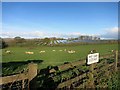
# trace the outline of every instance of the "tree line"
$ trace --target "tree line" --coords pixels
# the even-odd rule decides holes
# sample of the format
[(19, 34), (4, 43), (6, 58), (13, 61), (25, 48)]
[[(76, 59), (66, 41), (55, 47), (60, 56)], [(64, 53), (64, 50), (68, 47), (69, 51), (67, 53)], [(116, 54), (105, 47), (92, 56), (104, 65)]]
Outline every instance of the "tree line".
[[(90, 37), (86, 36), (81, 36), (77, 38), (70, 38), (66, 39), (62, 38), (58, 38), (54, 37), (50, 38), (46, 37), (47, 38), (40, 38), (42, 39), (38, 38), (32, 39), (26, 39), (18, 36), (16, 37), (7, 39), (3, 38), (0, 38), (0, 46), (1, 50), (3, 48), (5, 48), (9, 46), (22, 46), (20, 47), (25, 46), (37, 46), (41, 45), (54, 46), (62, 45), (62, 46), (67, 44), (61, 43), (56, 42), (59, 40), (87, 40), (85, 39), (89, 40), (94, 39), (94, 40), (98, 40), (102, 43), (118, 43), (119, 40), (100, 40), (100, 38), (94, 37), (88, 36)], [(77, 44), (85, 44), (88, 42), (76, 42), (78, 43), (74, 43)]]

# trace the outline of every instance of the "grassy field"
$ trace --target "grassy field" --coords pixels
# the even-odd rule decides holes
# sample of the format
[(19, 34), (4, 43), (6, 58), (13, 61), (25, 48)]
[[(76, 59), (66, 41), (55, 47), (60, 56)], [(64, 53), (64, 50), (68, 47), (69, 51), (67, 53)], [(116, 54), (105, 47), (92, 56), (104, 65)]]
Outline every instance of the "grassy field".
[[(113, 49), (118, 49), (118, 45), (116, 44), (94, 44), (90, 45), (79, 45), (73, 46), (75, 45), (71, 46), (64, 46), (60, 47), (62, 46), (52, 47), (45, 46), (33, 47), (9, 47), (5, 49), (3, 49), (2, 54), (2, 62), (6, 63), (9, 62), (19, 62), (31, 60), (35, 60), (37, 61), (42, 60), (42, 63), (40, 63), (39, 68), (44, 68), (50, 65), (54, 66), (55, 65), (59, 65), (64, 63), (65, 62), (70, 62), (80, 60), (81, 58), (85, 58), (89, 52), (89, 51), (94, 49), (102, 55), (104, 54), (111, 53), (109, 52)], [(34, 54), (29, 55), (24, 53), (27, 51), (35, 52), (34, 53)], [(71, 54), (67, 52), (69, 50), (72, 50), (77, 51), (75, 53)], [(6, 55), (5, 50), (10, 50), (11, 52), (11, 54), (7, 54)], [(44, 53), (38, 53), (41, 51), (43, 50), (46, 52)], [(63, 50), (63, 51), (59, 51), (59, 50)], [(64, 51), (66, 49), (67, 51)], [(56, 51), (53, 51), (54, 50)]]
[[(50, 47), (46, 46), (28, 47), (17, 47), (19, 46), (14, 47), (10, 47), (3, 49), (2, 56), (2, 74), (0, 74), (0, 76), (6, 76), (18, 73), (20, 73), (25, 69), (26, 69), (28, 61), (33, 61), (37, 62), (38, 65), (40, 70), (35, 80), (36, 80), (33, 85), (33, 86), (40, 87), (38, 88), (46, 87), (46, 85), (48, 85), (48, 87), (50, 87), (54, 85), (58, 85), (56, 84), (61, 82), (58, 81), (62, 81), (62, 82), (67, 79), (73, 77), (78, 77), (75, 75), (79, 75), (81, 72), (80, 73), (81, 68), (83, 71), (88, 70), (88, 67), (84, 66), (79, 66), (79, 64), (76, 68), (65, 70), (63, 71), (65, 72), (60, 71), (56, 73), (55, 72), (55, 76), (53, 76), (54, 83), (52, 82), (48, 84), (50, 78), (49, 77), (51, 77), (51, 73), (48, 77), (47, 75), (47, 73), (45, 73), (45, 69), (46, 71), (49, 70), (45, 67), (50, 66), (54, 66), (62, 64), (66, 62), (72, 62), (82, 59), (80, 58), (85, 58), (89, 52), (91, 50), (95, 49), (100, 55), (109, 54), (107, 53), (112, 53), (111, 50), (118, 50), (118, 44), (92, 44), (87, 45), (78, 45), (68, 46), (70, 45), (62, 46), (58, 46)], [(113, 76), (112, 78), (106, 77), (102, 75), (102, 77), (96, 78), (101, 80), (97, 86), (96, 84), (96, 87), (100, 87), (101, 86), (98, 86), (103, 84), (102, 88), (103, 86), (104, 88), (104, 83), (108, 83), (108, 88), (114, 87), (117, 88), (119, 84), (118, 85), (119, 80), (117, 80), (117, 75), (113, 74)], [(29, 54), (31, 55), (24, 53), (27, 51), (34, 52), (34, 54)], [(69, 50), (73, 50), (76, 52), (71, 54), (67, 52)], [(10, 50), (11, 52), (10, 54), (6, 53), (6, 50)], [(45, 51), (45, 53), (38, 53), (41, 51)], [(113, 59), (109, 59), (111, 63), (111, 60), (114, 61)], [(101, 76), (101, 75), (97, 73), (97, 74)], [(67, 49), (66, 50), (66, 51), (63, 50)], [(104, 67), (104, 66), (105, 65), (101, 66)], [(101, 70), (100, 73), (102, 72)], [(42, 72), (43, 70), (44, 72)], [(53, 51), (54, 50), (56, 51)], [(60, 72), (62, 73), (59, 73)], [(47, 81), (47, 84), (46, 83)]]

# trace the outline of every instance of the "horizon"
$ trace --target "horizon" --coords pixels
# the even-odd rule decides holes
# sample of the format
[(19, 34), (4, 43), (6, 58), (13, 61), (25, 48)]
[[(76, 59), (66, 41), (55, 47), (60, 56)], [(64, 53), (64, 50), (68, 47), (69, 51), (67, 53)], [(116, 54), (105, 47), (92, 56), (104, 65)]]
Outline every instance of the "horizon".
[(2, 30), (3, 30), (1, 35), (0, 36), (0, 37), (7, 38), (14, 38), (12, 37), (19, 36), (25, 38), (40, 38), (49, 37), (66, 38), (70, 37), (72, 38), (77, 37), (83, 35), (96, 36), (101, 38), (105, 38), (109, 39), (109, 38), (113, 39), (117, 39), (118, 37), (118, 2), (78, 2), (80, 3), (72, 2), (13, 2), (3, 2), (2, 5)]
[[(14, 36), (16, 37), (9, 37), (11, 38), (7, 37), (2, 37), (4, 38), (0, 37), (2, 39), (15, 39), (13, 38), (18, 37), (26, 39), (38, 39), (51, 38), (58, 38), (56, 37), (50, 37), (38, 38), (29, 38), (31, 37), (26, 38), (18, 36)], [(99, 40), (120, 40), (119, 38), (102, 38), (98, 37), (96, 37), (101, 39)], [(70, 37), (66, 38), (60, 38), (63, 39), (67, 39), (65, 40), (72, 38)], [(75, 37), (78, 38), (80, 37)]]

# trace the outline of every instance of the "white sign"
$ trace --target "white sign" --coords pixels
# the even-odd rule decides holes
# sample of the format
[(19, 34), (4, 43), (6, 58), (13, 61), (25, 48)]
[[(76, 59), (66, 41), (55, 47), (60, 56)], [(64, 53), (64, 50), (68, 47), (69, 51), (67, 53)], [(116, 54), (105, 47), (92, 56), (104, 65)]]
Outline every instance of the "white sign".
[(94, 53), (92, 54), (88, 54), (88, 59), (87, 57), (88, 61), (87, 59), (87, 64), (90, 64), (95, 63), (99, 61), (99, 53)]

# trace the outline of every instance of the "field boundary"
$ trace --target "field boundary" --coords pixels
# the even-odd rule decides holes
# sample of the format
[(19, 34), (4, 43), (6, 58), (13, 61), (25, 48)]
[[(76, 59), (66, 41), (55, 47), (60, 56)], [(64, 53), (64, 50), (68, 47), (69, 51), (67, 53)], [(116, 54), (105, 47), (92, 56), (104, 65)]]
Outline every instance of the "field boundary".
[[(84, 87), (94, 88), (94, 79), (98, 78), (98, 76), (95, 76), (99, 73), (103, 73), (108, 79), (108, 74), (112, 72), (110, 71), (114, 71), (117, 72), (118, 66), (118, 65), (120, 62), (118, 62), (119, 57), (118, 53), (119, 55), (118, 51), (115, 51), (114, 53), (103, 55), (101, 55), (99, 59), (106, 59), (101, 61), (100, 61), (97, 63), (96, 63), (92, 65), (86, 65), (86, 59), (83, 59), (83, 60), (70, 63), (69, 63), (62, 65), (58, 66), (58, 70), (62, 71), (72, 68), (74, 68), (80, 65), (82, 66), (83, 65), (89, 67), (89, 70), (88, 71), (83, 73), (78, 76), (75, 77), (62, 82), (58, 84), (57, 89), (61, 89), (74, 88), (86, 88)], [(49, 72), (52, 74), (52, 73), (56, 73), (58, 71), (56, 70), (53, 68), (52, 70), (51, 68)], [(115, 61), (110, 62), (112, 61), (107, 60), (108, 58), (111, 58)], [(104, 66), (98, 66), (96, 65), (101, 65), (100, 64)], [(93, 65), (94, 65), (94, 67), (92, 70), (91, 67), (93, 67)], [(107, 85), (103, 86), (106, 87), (107, 87)]]
[[(66, 70), (75, 66), (81, 65), (85, 65), (86, 63), (86, 59), (81, 59), (81, 60), (69, 63), (58, 66), (58, 69), (61, 70)], [(101, 59), (113, 57), (116, 55), (112, 53), (109, 54), (101, 55), (100, 58)], [(52, 70), (51, 68), (49, 72), (52, 73), (56, 72), (57, 71), (53, 68)]]
[(22, 82), (21, 86), (22, 84), (22, 89), (25, 88), (25, 80), (27, 80), (27, 88), (29, 88), (29, 84), (32, 79), (36, 76), (37, 76), (37, 64), (31, 63), (29, 63), (28, 66), (28, 70), (23, 73), (12, 75), (8, 76), (0, 77), (0, 85), (4, 85), (10, 83), (9, 87), (8, 85), (9, 89), (10, 89), (13, 83), (14, 85), (15, 82), (22, 81), (21, 84)]

